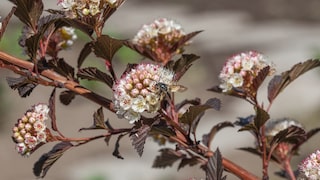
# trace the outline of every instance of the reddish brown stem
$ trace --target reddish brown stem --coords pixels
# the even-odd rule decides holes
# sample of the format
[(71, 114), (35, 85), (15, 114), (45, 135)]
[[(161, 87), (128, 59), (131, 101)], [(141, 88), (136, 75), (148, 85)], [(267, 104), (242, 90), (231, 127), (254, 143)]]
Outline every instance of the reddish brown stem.
[[(51, 70), (45, 70), (41, 72), (41, 75), (49, 79), (76, 93), (87, 98), (100, 105), (112, 111), (114, 111), (110, 100), (103, 97), (83, 87), (76, 82), (67, 79), (66, 77), (62, 76)], [(0, 51), (0, 67), (9, 69), (17, 73), (21, 73), (23, 74), (19, 68), (23, 68), (32, 72), (34, 65), (33, 63), (17, 58)], [(251, 180), (255, 180), (260, 179), (244, 169), (238, 165), (225, 158), (223, 160), (223, 166), (229, 171), (237, 176), (242, 179)], [(175, 141), (181, 145), (186, 147), (190, 147), (186, 144), (185, 139), (181, 140), (176, 137), (171, 137), (171, 139)], [(200, 145), (199, 147), (205, 152), (212, 156), (213, 152), (208, 150), (208, 148)], [(4, 64), (9, 64), (17, 67), (8, 68), (10, 66), (4, 66)], [(100, 135), (95, 138), (99, 138), (106, 135)]]
[(283, 166), (286, 172), (290, 178), (292, 180), (296, 180), (296, 178), (290, 164), (290, 158), (286, 158), (284, 162), (283, 161)]
[[(66, 77), (62, 76), (51, 70), (45, 70), (41, 72), (41, 75), (55, 82), (57, 82), (53, 84), (57, 84), (78, 94), (83, 96), (112, 111), (114, 111), (113, 109), (111, 100), (105, 98), (83, 87), (75, 81), (69, 80)], [(33, 63), (17, 58), (0, 51), (0, 61), (2, 61), (5, 63), (13, 65), (18, 67), (13, 67), (9, 69), (19, 74), (22, 74), (21, 72), (19, 73), (19, 68), (22, 68), (30, 71), (31, 72), (33, 71), (34, 65)], [(0, 66), (1, 67), (8, 68), (8, 66)]]

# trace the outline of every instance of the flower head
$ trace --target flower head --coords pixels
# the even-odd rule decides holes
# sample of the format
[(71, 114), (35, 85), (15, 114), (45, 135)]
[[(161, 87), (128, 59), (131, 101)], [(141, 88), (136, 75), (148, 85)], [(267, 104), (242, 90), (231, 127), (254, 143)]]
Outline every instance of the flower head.
[(47, 136), (49, 132), (47, 129), (45, 122), (48, 118), (49, 109), (47, 105), (43, 104), (39, 104), (34, 106), (25, 113), (18, 121), (13, 128), (13, 133), (12, 137), (14, 141), (16, 144), (16, 149), (18, 153), (24, 156), (29, 156), (37, 146), (43, 143), (47, 143)]
[(118, 3), (119, 0), (58, 0), (58, 6), (59, 6), (65, 11), (67, 16), (71, 18), (74, 18), (88, 16), (94, 16), (98, 14), (108, 7), (117, 7)]
[(75, 33), (75, 29), (72, 27), (62, 26), (64, 27), (59, 28), (56, 34), (57, 41), (57, 46), (63, 49), (66, 49), (73, 45), (74, 41), (77, 39), (77, 35)]
[[(275, 136), (281, 131), (285, 130), (293, 126), (304, 129), (303, 128), (303, 125), (297, 121), (292, 119), (285, 118), (283, 119), (274, 120), (270, 121), (267, 121), (265, 129), (265, 134), (268, 140), (272, 141)], [(284, 141), (277, 144), (277, 145), (272, 153), (274, 156), (275, 157), (281, 162), (288, 160), (292, 156), (295, 151), (291, 151), (294, 149), (292, 149), (295, 145), (296, 144)]]
[(279, 133), (279, 132), (288, 128), (292, 126), (294, 126), (298, 127), (303, 128), (303, 125), (297, 121), (292, 119), (286, 118), (282, 119), (280, 119), (271, 121), (267, 121), (266, 125), (265, 134), (267, 136), (272, 137)]
[(234, 88), (246, 89), (252, 85), (253, 81), (254, 78), (257, 77), (259, 72), (264, 68), (268, 66), (270, 67), (269, 74), (270, 75), (272, 75), (274, 71), (274, 68), (272, 64), (267, 62), (264, 56), (261, 54), (255, 51), (247, 51), (249, 52), (244, 52), (233, 56), (228, 59), (223, 68), (219, 76), (221, 83), (219, 87), (221, 88), (223, 92), (230, 92)]
[(305, 159), (303, 160), (299, 166), (299, 168), (301, 179), (315, 180), (319, 180), (320, 178), (320, 150), (317, 150), (317, 151), (311, 154)]
[[(178, 42), (179, 42), (184, 35), (186, 35), (181, 26), (172, 20), (169, 20), (165, 18), (155, 20), (153, 23), (147, 25), (143, 25), (141, 29), (133, 39), (132, 42), (137, 45), (156, 54), (157, 58), (162, 61), (166, 60), (171, 57), (175, 53), (179, 53), (183, 48), (179, 48), (175, 50), (177, 52), (171, 52), (172, 47)], [(183, 44), (187, 45), (188, 43)]]
[(132, 123), (139, 120), (142, 112), (155, 113), (160, 107), (160, 103), (163, 97), (163, 95), (160, 91), (157, 86), (158, 83), (162, 83), (168, 85), (172, 85), (173, 83), (174, 74), (173, 72), (158, 65), (150, 64), (139, 64), (121, 77), (113, 86), (114, 96), (114, 105), (118, 115), (127, 119)]

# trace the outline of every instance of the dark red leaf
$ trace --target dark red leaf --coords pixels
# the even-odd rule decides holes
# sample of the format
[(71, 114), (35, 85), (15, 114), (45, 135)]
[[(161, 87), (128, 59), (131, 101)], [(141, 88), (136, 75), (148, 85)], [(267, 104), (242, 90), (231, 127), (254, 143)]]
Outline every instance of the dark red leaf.
[(287, 87), (287, 86), (301, 75), (308, 71), (312, 69), (320, 66), (320, 60), (318, 59), (311, 59), (301, 63), (299, 63), (295, 65), (289, 70), (284, 72), (280, 75), (274, 76), (274, 78), (269, 82), (268, 89), (268, 98), (269, 102), (271, 102), (277, 97), (279, 93)]
[(73, 99), (74, 99), (76, 94), (72, 91), (66, 90), (68, 91), (65, 91), (61, 92), (59, 98), (61, 103), (65, 105), (69, 105)]
[(165, 168), (169, 166), (170, 168), (173, 164), (173, 163), (180, 159), (185, 157), (185, 155), (180, 152), (178, 152), (174, 150), (169, 148), (165, 148), (160, 150), (161, 154), (158, 156), (156, 158), (153, 163), (152, 167), (155, 168)]
[(92, 43), (93, 52), (94, 52), (97, 57), (100, 57), (107, 61), (109, 61), (111, 62), (114, 55), (122, 46), (123, 44), (123, 40), (119, 40), (111, 37), (107, 35), (103, 35), (99, 37), (98, 37), (96, 41)]
[(151, 129), (151, 127), (147, 125), (142, 125), (139, 129), (133, 130), (137, 132), (133, 132), (130, 139), (132, 140), (132, 144), (137, 151), (140, 157), (141, 155), (142, 157), (145, 142), (148, 136)]
[(269, 112), (267, 112), (263, 109), (259, 107), (255, 107), (256, 115), (254, 118), (254, 126), (256, 127), (257, 133), (260, 129), (270, 117), (268, 113)]
[(1, 39), (2, 38), (8, 24), (12, 16), (16, 10), (16, 7), (13, 7), (7, 16), (1, 21), (0, 36), (0, 41)]
[(194, 120), (200, 115), (204, 113), (207, 109), (211, 109), (212, 108), (216, 110), (219, 110), (221, 105), (221, 101), (219, 99), (215, 98), (210, 98), (206, 103), (202, 105), (190, 106), (187, 112), (184, 113), (180, 119), (180, 122), (187, 124), (191, 126)]
[(124, 159), (121, 155), (119, 151), (120, 146), (120, 142), (121, 138), (125, 136), (125, 134), (120, 134), (122, 135), (119, 135), (115, 144), (115, 148), (113, 152), (113, 156), (117, 157), (119, 159)]
[(14, 90), (18, 89), (18, 92), (21, 97), (26, 97), (30, 95), (33, 90), (37, 85), (37, 84), (29, 80), (28, 77), (22, 76), (18, 78), (8, 77), (6, 78), (8, 85)]
[(55, 71), (61, 75), (62, 75), (68, 78), (69, 79), (74, 79), (74, 68), (70, 65), (62, 58), (61, 58), (57, 60), (50, 60), (49, 62), (49, 66), (55, 70), (53, 71)]
[(207, 164), (202, 168), (205, 170), (206, 174), (206, 180), (225, 180), (226, 178), (226, 176), (223, 177), (223, 172), (224, 168), (222, 162), (222, 157), (220, 152), (218, 148), (217, 149), (214, 154), (214, 156), (211, 156), (208, 160)]
[(252, 88), (251, 86), (253, 92), (257, 93), (258, 89), (263, 82), (270, 72), (270, 66), (266, 66), (266, 67), (259, 71), (258, 75), (254, 78), (256, 79), (253, 79), (252, 86)]
[(203, 135), (203, 137), (202, 141), (206, 146), (210, 148), (210, 145), (217, 132), (226, 127), (234, 127), (233, 123), (229, 122), (223, 122), (219, 123), (211, 128), (210, 132), (207, 134)]
[(103, 111), (102, 107), (100, 107), (95, 113), (94, 111), (93, 118), (93, 125), (90, 127), (86, 128), (82, 128), (78, 131), (86, 130), (101, 129), (105, 129), (107, 130), (108, 128), (105, 123)]
[(49, 112), (49, 116), (51, 119), (51, 125), (53, 130), (56, 131), (58, 130), (56, 123), (55, 105), (55, 104), (56, 88), (54, 88), (50, 96), (49, 103), (49, 107), (50, 111)]
[(178, 167), (178, 171), (179, 170), (187, 165), (191, 166), (198, 165), (196, 164), (200, 163), (199, 158), (197, 157), (192, 157), (190, 158), (183, 158), (180, 163)]
[(93, 80), (101, 81), (102, 82), (106, 84), (111, 88), (112, 88), (113, 84), (113, 78), (107, 74), (101, 71), (95, 67), (86, 67), (88, 68), (79, 69), (77, 76), (82, 79)]
[(34, 30), (36, 30), (38, 21), (43, 11), (43, 5), (42, 0), (9, 0), (12, 2), (16, 5), (17, 9), (14, 14), (19, 18), (21, 22), (22, 22)]
[(52, 150), (47, 153), (42, 155), (38, 161), (34, 164), (33, 171), (34, 175), (41, 178), (44, 178), (48, 171), (57, 160), (62, 156), (64, 152), (71, 148), (73, 145), (69, 142), (63, 142), (56, 144), (52, 149)]
[(87, 57), (92, 51), (92, 46), (91, 42), (87, 43), (86, 43), (84, 47), (82, 49), (78, 58), (77, 65), (78, 68), (80, 68)]
[(270, 143), (270, 146), (276, 146), (280, 143), (284, 142), (292, 144), (297, 144), (301, 142), (306, 140), (306, 132), (302, 128), (295, 126), (291, 126), (281, 131), (274, 136)]
[(184, 74), (191, 66), (194, 61), (200, 58), (201, 57), (194, 54), (182, 54), (181, 58), (180, 58), (176, 61), (169, 61), (166, 66), (169, 69), (173, 70), (175, 73), (174, 81), (178, 81)]
[(183, 46), (195, 36), (201, 32), (203, 31), (196, 31), (185, 35), (179, 39), (179, 41), (174, 44), (170, 50), (172, 52), (174, 52), (181, 48)]

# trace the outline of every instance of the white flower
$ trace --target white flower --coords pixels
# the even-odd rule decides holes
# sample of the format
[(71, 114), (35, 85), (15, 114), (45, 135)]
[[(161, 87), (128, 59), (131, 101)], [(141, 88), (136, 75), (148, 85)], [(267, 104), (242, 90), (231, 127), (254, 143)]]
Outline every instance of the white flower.
[(174, 73), (173, 72), (158, 65), (150, 64), (139, 64), (121, 77), (113, 86), (114, 96), (114, 104), (116, 112), (119, 117), (123, 117), (131, 122), (139, 120), (142, 112), (155, 113), (160, 107), (160, 103), (163, 98), (160, 91), (156, 87), (156, 83), (163, 83), (169, 85), (173, 84)]
[(19, 153), (23, 156), (30, 155), (37, 146), (41, 143), (45, 143), (47, 140), (47, 136), (50, 131), (46, 131), (46, 126), (45, 121), (48, 117), (49, 109), (47, 105), (45, 104), (37, 104), (39, 105), (35, 105), (24, 114), (21, 119), (18, 119), (18, 121), (13, 128), (13, 134), (12, 136), (13, 140), (16, 144), (16, 148)]
[(36, 121), (33, 125), (34, 128), (36, 132), (38, 132), (42, 131), (46, 129), (46, 125), (42, 122), (40, 121)]
[(229, 58), (222, 69), (219, 75), (220, 80), (222, 85), (218, 86), (222, 89), (222, 92), (228, 92), (232, 90), (231, 86), (240, 88), (243, 87), (249, 87), (252, 85), (253, 81), (252, 81), (259, 73), (262, 69), (268, 66), (270, 67), (270, 69), (268, 75), (272, 75), (275, 71), (275, 70), (272, 64), (267, 62), (264, 56), (261, 54), (255, 51), (247, 51), (249, 52), (245, 52), (237, 54)]
[(72, 10), (72, 7), (76, 4), (75, 1), (76, 0), (59, 0), (58, 3), (59, 7), (60, 6), (65, 10)]
[(47, 138), (46, 134), (43, 130), (42, 132), (38, 132), (37, 135), (37, 140), (40, 142), (46, 142), (46, 138)]
[(140, 95), (138, 97), (134, 98), (133, 97), (132, 104), (132, 110), (136, 112), (141, 113), (146, 110), (146, 101), (144, 97)]
[(313, 153), (310, 155), (305, 159), (302, 162), (299, 166), (299, 168), (301, 175), (299, 178), (302, 179), (307, 178), (305, 179), (312, 180), (319, 180), (320, 178), (320, 150), (318, 150), (314, 153)]
[(25, 144), (25, 143), (20, 142), (22, 143), (17, 143), (16, 145), (16, 149), (18, 152), (19, 153), (23, 155), (26, 153), (27, 149), (26, 145)]
[(241, 87), (243, 84), (243, 78), (239, 73), (236, 73), (232, 74), (228, 82), (234, 87)]

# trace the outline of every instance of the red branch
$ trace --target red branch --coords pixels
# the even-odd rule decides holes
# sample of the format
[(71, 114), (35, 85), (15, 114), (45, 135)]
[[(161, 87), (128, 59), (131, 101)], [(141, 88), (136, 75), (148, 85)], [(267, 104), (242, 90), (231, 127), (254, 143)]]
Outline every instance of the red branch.
[[(114, 112), (113, 105), (111, 101), (83, 87), (79, 84), (73, 80), (69, 80), (65, 77), (51, 70), (45, 70), (40, 73), (43, 77), (50, 79), (53, 83), (47, 83), (50, 85), (54, 84), (58, 86), (63, 87), (80, 95), (108, 109)], [(23, 75), (26, 73), (22, 70), (28, 70), (29, 72), (33, 72), (34, 64), (30, 62), (17, 58), (0, 51), (0, 68), (5, 68), (10, 70), (18, 74)], [(242, 179), (251, 180), (255, 180), (260, 179), (244, 169), (238, 165), (223, 157), (223, 164), (224, 168), (237, 176)], [(179, 139), (173, 139), (176, 137), (170, 137), (175, 141), (181, 145), (188, 147), (188, 145), (183, 141)], [(208, 152), (208, 156), (212, 156), (214, 152), (208, 151), (208, 148), (201, 146), (204, 151)]]

